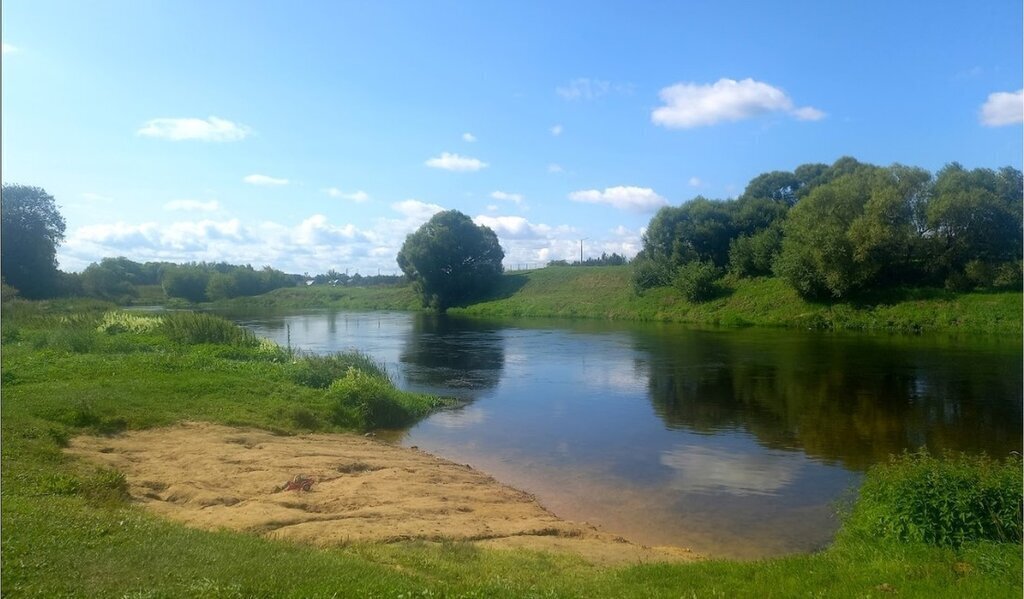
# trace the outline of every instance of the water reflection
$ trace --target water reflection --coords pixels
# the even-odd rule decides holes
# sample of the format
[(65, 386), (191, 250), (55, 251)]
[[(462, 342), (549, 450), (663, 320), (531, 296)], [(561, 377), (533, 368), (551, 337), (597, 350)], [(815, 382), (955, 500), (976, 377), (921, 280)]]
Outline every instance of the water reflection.
[(402, 371), (409, 382), (431, 388), (455, 391), (458, 396), (468, 399), (473, 396), (463, 390), (476, 391), (496, 387), (501, 380), (505, 362), (504, 337), (496, 330), (483, 323), (455, 319), (442, 315), (418, 314), (413, 317), (399, 360), (404, 367)]
[(935, 340), (753, 331), (688, 331), (681, 334), (639, 336), (637, 345), (652, 359), (648, 387), (656, 414), (670, 427), (710, 434), (735, 428), (754, 434), (767, 449), (799, 449), (812, 456), (859, 470), (885, 459), (890, 454), (927, 445), (931, 450), (984, 451), (999, 456), (1020, 448), (1022, 372), (1018, 353), (965, 346), (950, 341), (946, 351), (935, 350)]
[(734, 495), (774, 495), (794, 481), (803, 465), (803, 461), (796, 454), (778, 451), (769, 451), (754, 453), (743, 453), (696, 445), (689, 445), (662, 452), (659, 462), (675, 471), (669, 486), (674, 489), (685, 492), (700, 492), (707, 493), (722, 492)]

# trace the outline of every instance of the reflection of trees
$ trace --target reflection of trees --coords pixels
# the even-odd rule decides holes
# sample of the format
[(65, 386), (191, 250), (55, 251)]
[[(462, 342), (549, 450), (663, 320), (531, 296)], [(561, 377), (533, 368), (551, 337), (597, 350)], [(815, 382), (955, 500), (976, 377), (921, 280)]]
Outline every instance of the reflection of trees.
[(405, 366), (405, 375), (410, 382), (436, 388), (490, 389), (498, 385), (504, 366), (504, 340), (499, 332), (483, 323), (441, 315), (421, 314), (414, 318), (407, 340), (399, 359)]
[(733, 427), (753, 433), (765, 446), (801, 448), (809, 455), (862, 469), (885, 458), (888, 454), (925, 445), (932, 449), (983, 451), (999, 456), (1021, 448), (1021, 375), (1019, 350), (1011, 345), (995, 351), (940, 349), (927, 339), (861, 338), (782, 332), (741, 332), (719, 333), (686, 331), (649, 340), (652, 354), (649, 385), (655, 410), (667, 425), (706, 433)]

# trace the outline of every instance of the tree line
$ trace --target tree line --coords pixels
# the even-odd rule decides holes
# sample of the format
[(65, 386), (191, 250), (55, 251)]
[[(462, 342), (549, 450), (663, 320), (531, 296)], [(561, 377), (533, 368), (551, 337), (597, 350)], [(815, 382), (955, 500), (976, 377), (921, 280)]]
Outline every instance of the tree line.
[(1020, 288), (1022, 249), (1022, 172), (1012, 167), (969, 170), (954, 162), (933, 174), (924, 169), (896, 164), (884, 168), (844, 157), (831, 164), (804, 164), (792, 171), (774, 171), (756, 176), (737, 199), (713, 200), (699, 196), (679, 206), (664, 207), (652, 218), (643, 238), (643, 249), (633, 261), (633, 284), (638, 293), (657, 286), (675, 285), (690, 301), (713, 298), (725, 273), (737, 277), (778, 276), (786, 280), (803, 298), (819, 300), (850, 299), (869, 292), (905, 286), (942, 286), (958, 292), (975, 288)]

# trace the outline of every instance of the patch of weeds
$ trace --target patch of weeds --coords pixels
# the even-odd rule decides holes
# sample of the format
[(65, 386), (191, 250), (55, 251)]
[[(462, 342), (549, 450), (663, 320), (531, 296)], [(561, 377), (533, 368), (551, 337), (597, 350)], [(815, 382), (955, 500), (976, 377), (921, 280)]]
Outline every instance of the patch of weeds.
[(82, 481), (80, 490), (81, 494), (88, 499), (102, 503), (120, 502), (129, 499), (128, 485), (125, 475), (121, 472), (116, 470), (102, 468), (96, 470), (93, 474)]
[(345, 377), (350, 368), (355, 368), (364, 373), (383, 379), (388, 379), (385, 367), (366, 354), (356, 351), (326, 355), (308, 354), (300, 354), (288, 367), (289, 378), (295, 383), (312, 388), (326, 389), (336, 380)]
[(63, 428), (50, 428), (47, 433), (57, 446), (63, 448), (68, 447), (70, 440), (70, 436), (67, 430)]
[(336, 469), (339, 473), (348, 474), (353, 474), (371, 471), (376, 471), (382, 469), (381, 467), (372, 465), (362, 462), (354, 462), (347, 464), (342, 464), (336, 467)]
[(296, 428), (310, 430), (318, 430), (321, 426), (321, 420), (319, 416), (307, 408), (299, 407), (294, 410), (292, 414), (292, 420)]

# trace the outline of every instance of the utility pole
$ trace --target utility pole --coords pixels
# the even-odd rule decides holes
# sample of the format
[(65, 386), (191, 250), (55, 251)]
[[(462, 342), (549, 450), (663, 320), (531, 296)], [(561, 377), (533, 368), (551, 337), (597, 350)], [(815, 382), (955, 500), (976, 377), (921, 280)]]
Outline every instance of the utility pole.
[(583, 263), (584, 250), (584, 246), (583, 241), (590, 239), (588, 238), (584, 238), (580, 240), (580, 264), (582, 267)]

